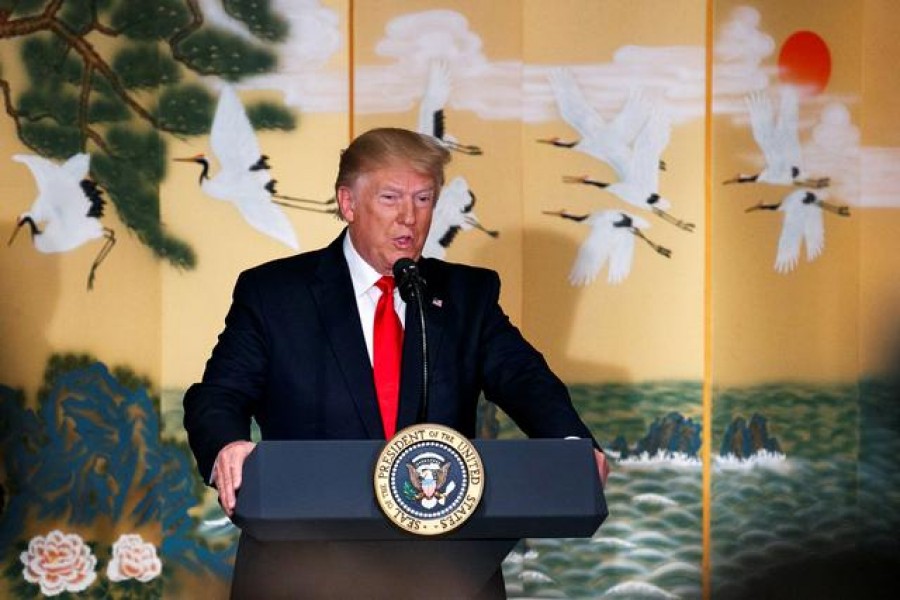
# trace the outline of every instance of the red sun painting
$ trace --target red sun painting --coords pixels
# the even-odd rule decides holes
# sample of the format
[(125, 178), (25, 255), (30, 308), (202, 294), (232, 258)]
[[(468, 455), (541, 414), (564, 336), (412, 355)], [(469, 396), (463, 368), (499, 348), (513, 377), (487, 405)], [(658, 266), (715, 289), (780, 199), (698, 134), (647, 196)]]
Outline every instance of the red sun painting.
[(820, 36), (811, 31), (797, 31), (789, 36), (782, 45), (778, 58), (779, 76), (782, 83), (796, 85), (805, 89), (806, 93), (817, 94), (824, 90), (829, 80), (831, 72), (831, 56), (828, 46)]

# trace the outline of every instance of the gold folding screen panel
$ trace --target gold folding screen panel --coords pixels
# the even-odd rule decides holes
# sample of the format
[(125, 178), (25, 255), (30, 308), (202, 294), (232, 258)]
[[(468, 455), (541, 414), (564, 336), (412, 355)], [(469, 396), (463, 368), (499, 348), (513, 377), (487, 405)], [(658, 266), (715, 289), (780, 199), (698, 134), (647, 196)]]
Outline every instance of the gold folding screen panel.
[[(340, 152), (352, 135), (376, 126), (434, 127), (425, 106), (443, 107), (443, 130), (465, 149), (455, 152), (447, 177), (472, 200), (440, 215), (440, 224), (457, 232), (430, 253), (500, 271), (504, 308), (568, 385), (578, 408), (613, 459), (609, 486), (610, 518), (591, 540), (524, 540), (503, 564), (510, 597), (748, 598), (813, 572), (826, 581), (844, 559), (877, 565), (895, 549), (897, 495), (895, 387), (900, 291), (896, 284), (900, 129), (894, 121), (898, 82), (890, 74), (899, 34), (889, 1), (608, 0), (289, 2), (164, 1), (126, 3), (0, 2), (0, 84), (5, 110), (0, 118), (0, 227), (11, 233), (30, 211), (47, 231), (31, 233), (27, 221), (0, 254), (0, 325), (6, 341), (0, 355), (0, 551), (4, 557), (0, 595), (23, 597), (60, 592), (141, 597), (227, 596), (235, 533), (196, 476), (181, 426), (181, 396), (199, 375), (222, 324), (236, 275), (251, 264), (326, 245), (343, 227), (332, 215), (279, 208), (297, 244), (248, 223), (235, 201), (215, 199), (199, 178), (204, 154), (213, 174), (225, 166), (208, 134), (225, 87), (230, 85), (253, 126), (252, 140), (267, 155), (279, 195), (328, 201)], [(61, 166), (82, 151), (90, 155), (90, 174), (106, 203), (97, 223), (115, 232), (116, 244), (97, 269), (91, 291), (85, 282), (106, 238), (99, 234), (71, 250), (53, 253), (37, 241), (56, 232), (37, 200), (49, 180), (56, 198), (85, 191)], [(39, 548), (73, 548), (80, 558), (62, 580), (43, 575)], [(777, 139), (796, 133), (804, 173), (775, 175)], [(484, 412), (485, 435), (519, 436), (505, 416)], [(139, 560), (130, 579), (120, 569), (127, 547), (159, 557)], [(42, 176), (19, 154), (51, 160)]]

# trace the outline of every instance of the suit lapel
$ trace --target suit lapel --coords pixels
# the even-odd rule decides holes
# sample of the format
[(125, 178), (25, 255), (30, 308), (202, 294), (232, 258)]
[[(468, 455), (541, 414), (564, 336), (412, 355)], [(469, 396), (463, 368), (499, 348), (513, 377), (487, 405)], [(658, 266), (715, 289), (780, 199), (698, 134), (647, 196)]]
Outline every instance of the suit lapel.
[[(416, 423), (422, 396), (422, 371), (421, 328), (418, 309), (414, 299), (406, 307), (401, 380), (401, 388), (397, 430)], [(427, 261), (420, 261), (419, 265), (427, 285), (423, 300), (427, 334), (429, 369), (429, 380), (436, 364), (441, 342), (445, 329), (447, 310), (453, 308), (444, 306), (445, 298), (443, 282), (434, 269), (426, 269)], [(433, 395), (431, 391), (433, 387), (429, 386), (429, 404)]]
[(345, 231), (325, 249), (317, 274), (317, 280), (311, 287), (328, 338), (348, 389), (369, 437), (374, 439), (383, 438), (384, 434), (376, 398), (371, 365), (366, 348), (349, 271), (342, 248)]

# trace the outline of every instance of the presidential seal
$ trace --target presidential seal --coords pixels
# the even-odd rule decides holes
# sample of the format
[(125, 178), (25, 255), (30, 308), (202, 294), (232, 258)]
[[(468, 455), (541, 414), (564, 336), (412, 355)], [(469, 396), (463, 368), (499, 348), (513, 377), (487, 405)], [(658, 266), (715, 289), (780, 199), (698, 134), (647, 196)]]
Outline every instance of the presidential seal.
[(453, 429), (436, 424), (418, 424), (402, 430), (389, 440), (377, 458), (374, 475), (374, 484), (377, 503), (388, 519), (401, 528), (413, 534), (428, 536), (451, 532), (470, 518), (480, 501), (484, 486), (484, 472), (481, 458), (471, 441)]

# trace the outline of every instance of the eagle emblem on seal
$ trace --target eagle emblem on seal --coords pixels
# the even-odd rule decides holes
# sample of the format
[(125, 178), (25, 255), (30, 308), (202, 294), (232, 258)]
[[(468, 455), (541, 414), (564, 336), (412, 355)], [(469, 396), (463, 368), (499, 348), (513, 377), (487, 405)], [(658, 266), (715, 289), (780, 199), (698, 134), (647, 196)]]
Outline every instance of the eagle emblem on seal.
[(417, 468), (412, 462), (406, 464), (409, 475), (409, 481), (414, 491), (411, 500), (419, 502), (425, 508), (429, 509), (439, 504), (443, 505), (449, 495), (455, 490), (455, 485), (452, 481), (444, 490), (450, 472), (451, 462), (445, 462), (442, 466), (435, 463), (420, 464)]

